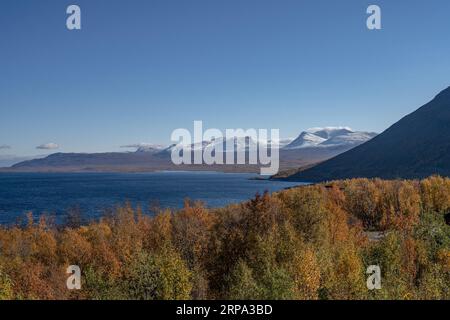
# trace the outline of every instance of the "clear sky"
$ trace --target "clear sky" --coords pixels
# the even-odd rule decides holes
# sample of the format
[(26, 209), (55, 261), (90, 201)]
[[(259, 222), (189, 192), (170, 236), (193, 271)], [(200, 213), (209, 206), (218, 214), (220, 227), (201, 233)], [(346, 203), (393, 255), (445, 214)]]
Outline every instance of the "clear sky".
[[(61, 152), (95, 152), (124, 150), (119, 146), (143, 142), (154, 143), (169, 143), (172, 130), (182, 127), (191, 129), (195, 120), (202, 120), (207, 128), (279, 128), (282, 137), (293, 137), (309, 127), (326, 126), (349, 126), (356, 130), (381, 131), (428, 101), (441, 90), (450, 85), (450, 1), (364, 0), (137, 0), (118, 1), (110, 0), (0, 0), (0, 147), (0, 155), (12, 154), (20, 156), (56, 152), (35, 148), (42, 144), (57, 143)], [(66, 7), (71, 4), (80, 5), (82, 13), (82, 30), (70, 31), (66, 28)], [(369, 31), (366, 26), (366, 9), (372, 3), (382, 8), (382, 31)]]

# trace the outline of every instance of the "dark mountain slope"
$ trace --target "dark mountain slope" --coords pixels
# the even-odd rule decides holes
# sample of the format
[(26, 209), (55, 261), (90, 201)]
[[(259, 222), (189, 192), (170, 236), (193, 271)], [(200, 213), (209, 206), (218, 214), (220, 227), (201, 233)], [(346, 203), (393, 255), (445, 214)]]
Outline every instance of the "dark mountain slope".
[(430, 102), (402, 119), (380, 134), (369, 141), (357, 147), (339, 155), (314, 167), (300, 172), (288, 177), (288, 180), (313, 182), (358, 177), (377, 177), (389, 179), (396, 178), (420, 178), (435, 174), (450, 176), (450, 86), (438, 95)]

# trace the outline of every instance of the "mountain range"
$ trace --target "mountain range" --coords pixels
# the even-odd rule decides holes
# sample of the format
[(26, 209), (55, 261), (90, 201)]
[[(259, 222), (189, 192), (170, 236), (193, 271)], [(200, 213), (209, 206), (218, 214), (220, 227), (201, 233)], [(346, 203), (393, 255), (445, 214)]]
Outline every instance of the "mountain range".
[(372, 178), (376, 177), (388, 179), (403, 178), (421, 178), (436, 174), (450, 177), (450, 87), (440, 93), (431, 101), (412, 113), (406, 116), (379, 135), (352, 149), (317, 165), (288, 176), (286, 180), (315, 182), (360, 177)]
[[(450, 86), (437, 95), (433, 100), (406, 116), (379, 135), (371, 132), (359, 132), (346, 127), (334, 127), (314, 128), (303, 131), (296, 139), (287, 139), (279, 141), (280, 155), (280, 169), (289, 171), (275, 177), (293, 181), (314, 182), (359, 177), (394, 179), (399, 178), (421, 178), (435, 174), (450, 176)], [(1, 168), (0, 171), (47, 171), (66, 172), (89, 171), (129, 171), (133, 172), (163, 170), (213, 170), (229, 172), (259, 172), (259, 165), (185, 165), (177, 166), (171, 163), (170, 153), (177, 145), (164, 146), (160, 145), (142, 144), (133, 146), (137, 149), (133, 152), (89, 153), (55, 153), (46, 157), (19, 162), (8, 168)], [(192, 145), (192, 149), (203, 149), (213, 147), (220, 143), (225, 144), (224, 152), (234, 152), (231, 150), (248, 150), (249, 146), (257, 142), (247, 137), (232, 142), (223, 140), (205, 141)]]
[(295, 139), (285, 146), (283, 148), (287, 150), (299, 149), (315, 147), (319, 148), (342, 147), (354, 147), (367, 141), (376, 136), (376, 133), (368, 132), (356, 132), (347, 127), (326, 127), (324, 128), (315, 128), (309, 129), (303, 132)]
[[(135, 152), (83, 153), (55, 153), (43, 158), (28, 160), (17, 163), (8, 168), (0, 169), (4, 171), (25, 171), (29, 172), (36, 171), (55, 172), (106, 171), (133, 172), (163, 170), (213, 170), (229, 172), (259, 172), (259, 165), (187, 165), (175, 166), (171, 161), (171, 152), (177, 145), (173, 144), (168, 146), (147, 144), (126, 146), (135, 148)], [(300, 166), (307, 166), (331, 158), (356, 146), (374, 137), (375, 133), (354, 131), (347, 127), (326, 127), (309, 129), (303, 132), (296, 139), (284, 139), (279, 141), (280, 161), (280, 169), (284, 170), (296, 168)], [(224, 152), (247, 151), (251, 145), (256, 145), (257, 142), (248, 137), (237, 139), (233, 142), (228, 140), (204, 141), (190, 146), (193, 150), (198, 149), (213, 148), (222, 143)]]

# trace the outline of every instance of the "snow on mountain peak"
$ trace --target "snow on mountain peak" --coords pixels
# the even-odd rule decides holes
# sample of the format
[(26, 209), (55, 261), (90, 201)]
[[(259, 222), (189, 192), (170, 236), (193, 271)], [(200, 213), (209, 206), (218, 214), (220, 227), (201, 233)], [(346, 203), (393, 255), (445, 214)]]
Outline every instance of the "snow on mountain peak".
[(317, 136), (321, 137), (325, 139), (329, 139), (334, 137), (336, 136), (343, 135), (349, 133), (354, 132), (351, 128), (347, 127), (326, 127), (320, 128), (322, 127), (318, 127), (314, 128), (307, 129), (306, 132), (311, 133)]
[(308, 129), (300, 134), (296, 139), (283, 148), (286, 149), (295, 149), (313, 147), (321, 147), (344, 146), (355, 146), (364, 143), (372, 138), (377, 134), (366, 132), (357, 132), (348, 127), (317, 127)]
[[(295, 139), (281, 139), (278, 141), (278, 148), (287, 150), (292, 149), (311, 148), (318, 147), (322, 148), (333, 147), (354, 147), (367, 141), (377, 135), (375, 133), (354, 131), (350, 127), (338, 126), (331, 126), (329, 127), (318, 127), (310, 128), (304, 131)], [(224, 152), (248, 150), (250, 147), (254, 147), (260, 144), (267, 144), (267, 141), (256, 141), (250, 137), (241, 137), (232, 139), (223, 137), (219, 139), (211, 141), (205, 141), (189, 144), (185, 146), (193, 150), (201, 150), (208, 147), (218, 150), (222, 149)], [(136, 152), (159, 152), (161, 151), (170, 152), (175, 148), (183, 148), (183, 144), (174, 144), (167, 146), (143, 143), (139, 144), (123, 146), (125, 148), (137, 148)], [(218, 147), (222, 143), (222, 148)]]
[(352, 128), (345, 126), (330, 126), (326, 127), (316, 127), (310, 128), (304, 131), (314, 133), (320, 131), (326, 131), (331, 132), (340, 130), (344, 130), (353, 132), (354, 131)]
[(136, 152), (156, 152), (161, 150), (165, 148), (165, 146), (157, 144), (145, 143), (137, 143), (139, 144), (134, 144), (119, 146), (122, 148), (132, 149), (136, 149)]

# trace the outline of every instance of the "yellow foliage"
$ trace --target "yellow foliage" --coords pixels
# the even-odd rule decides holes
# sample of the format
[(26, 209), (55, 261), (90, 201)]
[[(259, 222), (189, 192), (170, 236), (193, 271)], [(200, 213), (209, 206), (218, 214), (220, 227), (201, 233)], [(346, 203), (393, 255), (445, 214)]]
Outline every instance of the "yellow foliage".
[[(153, 216), (143, 214), (142, 209), (134, 209), (128, 204), (117, 208), (109, 215), (99, 221), (80, 226), (58, 226), (43, 218), (35, 222), (32, 215), (28, 214), (28, 223), (22, 226), (0, 227), (0, 299), (190, 299), (240, 298), (301, 299), (351, 299), (380, 298), (384, 299), (449, 298), (450, 262), (450, 226), (445, 224), (444, 215), (450, 212), (450, 179), (435, 176), (421, 181), (385, 181), (377, 179), (353, 179), (323, 184), (304, 186), (276, 193), (259, 195), (244, 203), (231, 205), (221, 209), (207, 209), (200, 203), (186, 202), (183, 209), (162, 211)], [(80, 265), (85, 288), (77, 293), (66, 289), (67, 265)], [(365, 268), (373, 263), (382, 267), (382, 290), (367, 292)], [(368, 239), (369, 232), (379, 237)]]

